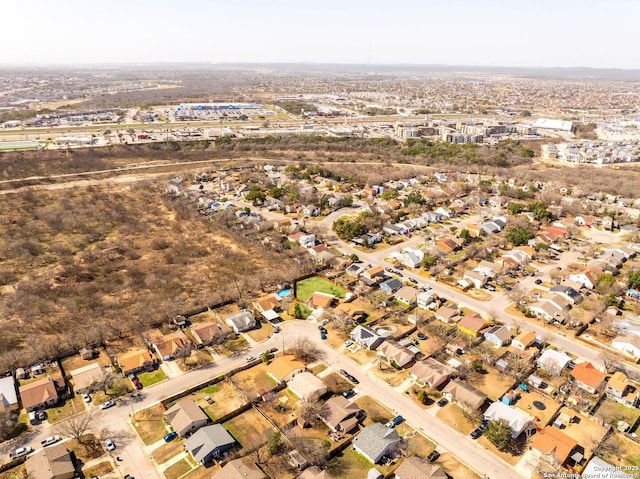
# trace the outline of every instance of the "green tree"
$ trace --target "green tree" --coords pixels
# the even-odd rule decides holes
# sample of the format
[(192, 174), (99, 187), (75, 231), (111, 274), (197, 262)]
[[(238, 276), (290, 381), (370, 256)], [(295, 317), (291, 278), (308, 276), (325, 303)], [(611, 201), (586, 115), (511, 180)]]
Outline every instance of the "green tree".
[(634, 271), (630, 271), (628, 274), (628, 284), (630, 288), (636, 289), (640, 289), (640, 270), (636, 270)]
[(268, 435), (267, 446), (270, 455), (275, 455), (279, 453), (283, 447), (283, 443), (281, 437), (281, 433), (278, 431), (273, 431)]
[(497, 419), (489, 422), (485, 434), (488, 440), (494, 444), (500, 451), (508, 451), (512, 449), (513, 445), (513, 440), (509, 423), (506, 419)]
[(303, 309), (300, 303), (296, 303), (294, 309), (294, 318), (299, 319), (304, 319), (304, 314)]
[(358, 255), (354, 253), (349, 256), (350, 260), (354, 263), (361, 263), (361, 261)]
[(389, 200), (393, 200), (398, 198), (399, 194), (397, 190), (395, 189), (388, 189), (384, 191), (383, 191), (381, 195), (380, 196), (381, 199), (386, 201)]
[(535, 236), (531, 231), (523, 228), (511, 228), (505, 235), (506, 239), (515, 246), (519, 246), (525, 244)]
[(432, 267), (436, 265), (438, 261), (438, 257), (429, 254), (425, 254), (422, 259), (420, 263), (420, 267), (427, 269)]
[(271, 197), (275, 199), (280, 199), (285, 196), (286, 192), (286, 190), (282, 188), (275, 186), (267, 190), (267, 194)]
[(258, 203), (259, 202), (264, 202), (266, 199), (266, 195), (262, 192), (260, 188), (256, 186), (252, 186), (246, 196), (247, 201), (252, 201), (254, 205)]
[(459, 237), (463, 239), (467, 242), (471, 240), (471, 235), (468, 229), (465, 228), (460, 232)]
[(524, 210), (524, 206), (520, 203), (512, 202), (511, 201), (507, 207), (508, 211), (513, 214), (519, 214)]
[(420, 389), (417, 393), (417, 398), (422, 404), (426, 404), (427, 403), (429, 399), (428, 394), (424, 389)]
[(421, 205), (425, 204), (425, 199), (419, 193), (415, 192), (411, 192), (404, 200), (403, 202), (405, 207), (409, 206), (411, 204), (417, 204)]

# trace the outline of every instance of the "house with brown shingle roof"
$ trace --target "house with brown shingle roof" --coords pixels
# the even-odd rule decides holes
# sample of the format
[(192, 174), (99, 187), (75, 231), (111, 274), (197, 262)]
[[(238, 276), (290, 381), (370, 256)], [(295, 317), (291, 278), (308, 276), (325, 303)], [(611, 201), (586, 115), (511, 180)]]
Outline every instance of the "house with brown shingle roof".
[(592, 394), (594, 394), (600, 390), (604, 385), (606, 374), (595, 368), (590, 362), (586, 361), (575, 366), (571, 373), (571, 375), (574, 379), (577, 386)]
[(29, 479), (70, 479), (74, 477), (75, 469), (70, 454), (62, 443), (57, 445), (44, 448), (27, 458), (25, 465), (27, 475)]
[(204, 323), (196, 324), (191, 326), (190, 330), (197, 344), (205, 345), (218, 344), (226, 340), (233, 331), (226, 323), (220, 323), (206, 322)]
[(277, 357), (271, 361), (267, 367), (266, 373), (278, 383), (286, 382), (293, 378), (298, 373), (306, 371), (307, 369), (304, 363), (296, 359), (291, 354)]
[(296, 479), (334, 479), (327, 471), (322, 470), (316, 466), (311, 466), (303, 471), (300, 475), (296, 476)]
[(189, 353), (192, 345), (190, 340), (182, 330), (178, 330), (174, 332), (165, 335), (159, 329), (153, 329), (148, 334), (148, 342), (162, 359), (166, 361), (171, 360)]
[(409, 349), (401, 345), (397, 342), (393, 340), (384, 340), (377, 349), (378, 356), (383, 356), (390, 362), (397, 364), (399, 367), (403, 367), (412, 361), (415, 357), (415, 353)]
[(117, 362), (121, 369), (122, 374), (126, 375), (143, 371), (149, 371), (153, 369), (155, 365), (154, 357), (145, 349), (139, 348), (117, 356)]
[(524, 351), (536, 341), (536, 334), (532, 331), (522, 331), (512, 340), (511, 345), (512, 347), (521, 351)]
[(24, 385), (19, 388), (19, 392), (23, 407), (29, 412), (33, 411), (40, 408), (44, 408), (52, 406), (58, 403), (59, 399), (59, 395), (58, 391), (65, 388), (65, 384), (63, 376), (59, 375), (55, 377), (47, 377)]
[(202, 410), (193, 400), (186, 399), (176, 403), (164, 413), (165, 419), (181, 437), (186, 437), (207, 424), (209, 420), (208, 416)]
[(447, 479), (448, 477), (446, 473), (442, 470), (440, 466), (431, 463), (417, 456), (411, 456), (404, 459), (401, 465), (397, 468), (393, 477), (396, 479)]
[(260, 312), (271, 310), (278, 310), (280, 307), (280, 301), (276, 294), (270, 294), (257, 299), (253, 303), (254, 307)]
[(347, 433), (354, 429), (357, 425), (357, 417), (362, 410), (356, 404), (341, 396), (334, 396), (324, 404), (318, 416), (328, 427), (334, 431), (339, 431)]
[(221, 468), (219, 472), (213, 474), (213, 479), (267, 479), (267, 476), (262, 471), (256, 463), (252, 462), (247, 458), (240, 458), (229, 461), (226, 465)]
[(480, 331), (481, 331), (491, 325), (478, 313), (474, 313), (469, 315), (463, 316), (457, 324), (458, 328), (464, 333), (476, 337), (480, 336)]
[(547, 426), (535, 435), (531, 444), (531, 450), (536, 454), (550, 459), (560, 465), (564, 465), (569, 462), (574, 464), (582, 461), (584, 453), (584, 449), (579, 446), (577, 441), (558, 429), (552, 426)]
[(455, 369), (451, 367), (441, 363), (433, 358), (427, 358), (426, 360), (416, 362), (409, 370), (411, 377), (420, 384), (432, 388), (436, 388), (445, 383), (451, 375), (455, 373)]
[(309, 304), (314, 308), (323, 308), (325, 309), (330, 307), (337, 301), (336, 297), (330, 294), (322, 292), (316, 291), (311, 296), (309, 300)]
[(485, 394), (464, 382), (459, 380), (451, 380), (443, 390), (443, 394), (450, 402), (455, 402), (472, 411), (478, 410), (483, 405), (487, 398)]

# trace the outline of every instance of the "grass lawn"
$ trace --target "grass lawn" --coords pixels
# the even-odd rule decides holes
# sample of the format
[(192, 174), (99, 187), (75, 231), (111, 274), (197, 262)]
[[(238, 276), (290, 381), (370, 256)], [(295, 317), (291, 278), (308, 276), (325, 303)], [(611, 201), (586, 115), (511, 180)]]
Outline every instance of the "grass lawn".
[(25, 467), (23, 463), (22, 465), (12, 468), (4, 472), (0, 473), (0, 479), (21, 479), (27, 477)]
[(491, 400), (499, 400), (509, 389), (514, 383), (514, 379), (501, 373), (498, 371), (485, 365), (484, 367), (488, 372), (485, 374), (473, 375), (468, 381), (471, 385), (485, 394)]
[(363, 396), (356, 400), (356, 404), (367, 413), (367, 416), (363, 422), (364, 427), (377, 422), (385, 423), (393, 418), (396, 415), (377, 401), (367, 396)]
[(212, 473), (210, 469), (203, 466), (199, 466), (194, 469), (186, 475), (182, 479), (211, 479)]
[(68, 399), (62, 406), (46, 409), (48, 422), (52, 424), (68, 418), (81, 412), (85, 411), (85, 404), (80, 396), (76, 396), (70, 399)]
[(162, 445), (153, 451), (151, 455), (157, 464), (161, 464), (167, 461), (171, 458), (177, 455), (183, 451), (183, 446), (184, 440), (175, 440)]
[(247, 341), (241, 336), (236, 337), (238, 338), (227, 340), (222, 347), (218, 346), (216, 347), (216, 351), (222, 354), (228, 355), (234, 352), (240, 351), (246, 349), (249, 345)]
[(405, 422), (399, 425), (396, 429), (401, 436), (407, 441), (407, 446), (410, 453), (421, 457), (425, 457), (436, 448), (435, 444), (424, 436), (408, 426)]
[[(203, 389), (197, 392), (195, 399), (214, 423), (218, 418), (226, 415), (239, 408), (245, 404), (245, 399), (226, 381), (221, 382)], [(210, 396), (212, 400), (211, 405), (204, 400), (205, 396)]]
[(168, 432), (163, 417), (163, 412), (159, 405), (157, 405), (146, 409), (136, 412), (135, 417), (135, 427), (142, 440), (147, 445), (151, 444), (163, 438), (164, 435)]
[(139, 373), (137, 376), (140, 381), (145, 388), (153, 384), (157, 383), (166, 379), (166, 374), (160, 369), (152, 371)]
[(256, 342), (261, 342), (267, 339), (274, 329), (270, 325), (263, 323), (265, 322), (260, 322), (259, 324), (260, 328), (252, 330), (245, 333), (252, 339)]
[(640, 410), (616, 402), (609, 399), (604, 399), (594, 414), (597, 417), (601, 418), (616, 428), (619, 421), (625, 421), (631, 426), (633, 426), (640, 415)]
[(456, 404), (448, 403), (437, 412), (436, 415), (440, 420), (465, 435), (469, 435), (476, 426), (464, 415), (462, 408)]
[(311, 368), (310, 369), (311, 372), (315, 375), (327, 369), (327, 365), (323, 363), (319, 363), (321, 364), (317, 364)]
[(251, 409), (246, 412), (222, 424), (228, 431), (243, 447), (259, 445), (266, 443), (269, 433), (274, 430), (271, 425), (265, 420), (263, 416), (254, 409)]
[(83, 471), (85, 477), (92, 477), (97, 476), (99, 477), (108, 473), (112, 471), (113, 467), (111, 463), (107, 461), (104, 461), (84, 470)]
[[(367, 473), (374, 465), (367, 459), (352, 449), (348, 447), (326, 464), (326, 469), (329, 474), (336, 479), (345, 479), (362, 478), (366, 477)], [(376, 465), (375, 467), (386, 477), (394, 466), (384, 466)]]
[(166, 479), (176, 479), (182, 476), (192, 470), (192, 466), (186, 459), (182, 459), (174, 464), (167, 468), (164, 472)]
[(317, 276), (312, 277), (296, 283), (296, 298), (302, 301), (307, 301), (314, 292), (318, 291), (333, 295), (341, 299), (346, 296), (346, 291)]
[(384, 360), (379, 363), (380, 367), (376, 366), (372, 367), (371, 370), (375, 375), (383, 380), (393, 387), (399, 386), (408, 376), (407, 370), (403, 369), (398, 370), (394, 368), (385, 361)]

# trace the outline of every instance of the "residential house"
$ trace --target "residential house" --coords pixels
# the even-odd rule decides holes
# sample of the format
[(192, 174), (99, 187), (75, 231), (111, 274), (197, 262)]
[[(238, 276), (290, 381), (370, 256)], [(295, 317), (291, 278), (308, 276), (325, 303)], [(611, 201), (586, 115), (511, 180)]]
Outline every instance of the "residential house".
[(449, 477), (442, 469), (439, 465), (433, 464), (417, 456), (409, 456), (404, 459), (402, 463), (394, 472), (394, 479), (446, 479)]
[(41, 408), (45, 408), (58, 404), (60, 392), (66, 388), (63, 376), (59, 375), (55, 377), (47, 377), (24, 385), (19, 387), (19, 392), (23, 408), (30, 412)]
[(435, 243), (434, 247), (439, 250), (445, 253), (450, 253), (455, 251), (459, 249), (461, 244), (457, 242), (454, 238), (450, 237), (445, 238), (441, 239)]
[(323, 395), (327, 393), (328, 389), (321, 379), (310, 372), (301, 372), (288, 381), (287, 385), (290, 391), (294, 393), (299, 398), (306, 402), (313, 402), (318, 400)]
[(558, 310), (566, 311), (572, 308), (572, 303), (568, 300), (562, 295), (554, 293), (544, 293), (540, 299), (544, 301), (552, 303)]
[(562, 285), (552, 286), (549, 290), (550, 292), (560, 296), (567, 300), (571, 305), (575, 304), (579, 304), (583, 300), (582, 295), (570, 286)]
[(415, 358), (415, 353), (409, 349), (392, 340), (384, 340), (377, 349), (378, 356), (385, 357), (389, 362), (397, 364), (399, 367), (403, 367), (410, 363)]
[(405, 227), (404, 226), (391, 224), (392, 223), (385, 223), (383, 226), (383, 231), (385, 234), (393, 236), (394, 235), (404, 234), (407, 232)]
[(266, 371), (267, 374), (278, 384), (289, 381), (298, 374), (307, 370), (306, 365), (291, 355), (284, 355), (274, 358), (268, 365)]
[(384, 268), (381, 266), (377, 266), (375, 267), (371, 267), (366, 269), (362, 272), (361, 276), (369, 281), (370, 285), (375, 284), (383, 279), (384, 279)]
[(414, 381), (423, 386), (427, 386), (433, 389), (437, 388), (446, 382), (451, 375), (455, 373), (455, 369), (449, 366), (443, 364), (433, 358), (428, 358), (425, 360), (416, 362), (409, 370), (410, 375)]
[(595, 225), (598, 224), (598, 220), (596, 217), (588, 215), (579, 215), (575, 217), (575, 224), (579, 226), (583, 226), (590, 227)]
[(615, 227), (615, 223), (613, 219), (609, 216), (604, 216), (601, 221), (602, 228), (607, 231), (610, 231)]
[(370, 266), (368, 266), (362, 263), (354, 263), (347, 267), (346, 271), (345, 269), (347, 275), (357, 278), (362, 274), (363, 274), (366, 269), (370, 268)]
[(484, 418), (491, 421), (501, 419), (506, 420), (510, 427), (512, 438), (517, 438), (520, 434), (531, 432), (535, 427), (531, 416), (508, 405), (500, 401), (496, 401), (490, 405), (483, 415)]
[(221, 424), (213, 424), (199, 429), (184, 442), (185, 450), (190, 453), (197, 463), (204, 464), (211, 462), (214, 459), (219, 457), (225, 452), (233, 448), (235, 444), (235, 440), (224, 428)]
[(248, 311), (241, 311), (228, 316), (227, 316), (225, 320), (228, 325), (237, 333), (238, 333), (250, 330), (256, 327), (257, 323), (252, 313)]
[(564, 313), (562, 309), (557, 307), (554, 302), (546, 301), (539, 301), (528, 306), (529, 311), (536, 316), (542, 318), (550, 323), (554, 321), (564, 322), (565, 318)]
[(16, 410), (19, 408), (18, 400), (15, 383), (13, 376), (7, 376), (0, 378), (0, 413)]
[(573, 274), (569, 275), (567, 279), (582, 284), (585, 288), (589, 289), (593, 289), (597, 285), (598, 277), (596, 274), (590, 271), (580, 272), (582, 273)]
[(321, 308), (325, 309), (333, 306), (337, 302), (337, 298), (331, 294), (317, 291), (310, 296), (308, 303), (313, 309)]
[(233, 332), (231, 328), (227, 324), (221, 323), (206, 322), (203, 323), (192, 325), (190, 329), (193, 336), (197, 344), (206, 346), (214, 344), (219, 344), (227, 339)]
[(504, 346), (510, 342), (512, 337), (511, 332), (509, 328), (505, 326), (496, 325), (489, 328), (484, 334), (484, 338), (495, 346), (498, 347)]
[(633, 334), (629, 334), (627, 335), (619, 335), (612, 340), (611, 346), (615, 349), (624, 353), (628, 354), (637, 359), (640, 359), (640, 336)]
[(440, 216), (440, 217), (448, 219), (452, 218), (455, 214), (455, 212), (448, 208), (443, 206), (441, 206), (434, 210), (434, 212)]
[(347, 433), (351, 432), (357, 425), (359, 416), (361, 411), (358, 405), (341, 396), (334, 396), (327, 401), (322, 407), (318, 415), (321, 420), (332, 430)]
[(418, 249), (404, 248), (401, 253), (400, 258), (400, 262), (406, 266), (410, 268), (415, 268), (419, 266), (424, 256), (424, 252), (422, 250)]
[(261, 313), (271, 310), (276, 311), (280, 311), (281, 304), (280, 297), (276, 294), (269, 294), (256, 299), (253, 303), (254, 308)]
[(84, 347), (79, 350), (79, 354), (83, 360), (91, 360), (98, 355), (98, 354), (97, 350), (91, 347)]
[(435, 292), (433, 290), (424, 291), (419, 293), (416, 297), (416, 302), (418, 307), (422, 309), (428, 309), (431, 304), (434, 303)]
[(160, 357), (165, 361), (173, 360), (178, 357), (184, 357), (189, 355), (191, 350), (191, 343), (189, 339), (181, 329), (165, 335), (159, 329), (153, 329), (148, 334), (148, 341)]
[(524, 351), (531, 346), (536, 342), (536, 334), (532, 331), (527, 331), (525, 330), (520, 333), (512, 340), (511, 345), (512, 347), (521, 351)]
[(571, 358), (566, 353), (551, 349), (546, 349), (537, 360), (537, 367), (545, 370), (555, 375), (560, 375), (567, 369), (571, 362)]
[(84, 393), (88, 392), (97, 385), (100, 385), (104, 379), (104, 372), (102, 367), (97, 363), (91, 363), (91, 364), (69, 371), (73, 381), (74, 389), (75, 393)]
[(351, 331), (350, 335), (350, 339), (361, 346), (367, 349), (371, 350), (375, 350), (382, 342), (383, 338), (378, 335), (375, 331), (370, 328), (366, 326), (358, 325)]
[(574, 380), (576, 385), (581, 388), (592, 394), (599, 392), (604, 385), (606, 374), (595, 368), (589, 361), (577, 364), (570, 373)]
[(478, 289), (482, 288), (488, 281), (488, 277), (479, 272), (473, 270), (466, 271), (463, 275), (462, 280), (466, 281), (468, 285), (470, 285)]
[(480, 224), (470, 224), (465, 227), (469, 231), (469, 235), (473, 238), (477, 238), (482, 236), (485, 232)]
[(379, 284), (379, 289), (388, 294), (392, 294), (401, 289), (403, 285), (401, 281), (395, 278), (391, 278)]
[(409, 306), (415, 304), (417, 300), (417, 297), (419, 293), (414, 287), (404, 286), (395, 292), (394, 298), (398, 301)]
[(584, 458), (584, 450), (575, 439), (553, 426), (546, 426), (534, 436), (531, 445), (531, 450), (537, 455), (552, 461), (561, 466), (567, 464), (574, 466), (580, 463)]
[(608, 398), (631, 407), (635, 407), (638, 403), (640, 396), (639, 386), (635, 383), (629, 380), (625, 374), (617, 370), (610, 378), (606, 385), (605, 392)]
[(476, 337), (480, 336), (481, 331), (489, 326), (488, 322), (484, 320), (481, 315), (477, 313), (472, 314), (463, 316), (457, 323), (458, 328), (464, 333)]
[(155, 366), (155, 361), (148, 350), (139, 348), (117, 356), (117, 361), (123, 375), (134, 374), (139, 372), (152, 370)]
[(485, 394), (464, 382), (459, 380), (454, 379), (449, 382), (442, 391), (445, 398), (452, 402), (455, 402), (461, 405), (465, 408), (472, 411), (476, 411), (482, 407), (488, 397)]
[(499, 233), (502, 229), (496, 222), (492, 221), (487, 221), (489, 222), (482, 223), (479, 225), (483, 233), (488, 235), (493, 234)]
[(221, 468), (218, 472), (213, 474), (213, 479), (268, 479), (267, 477), (257, 464), (251, 461), (247, 458), (238, 458), (230, 461)]
[(295, 477), (295, 479), (334, 479), (326, 470), (322, 470), (317, 466), (313, 465), (313, 466), (306, 468), (302, 473)]
[(388, 456), (393, 454), (395, 448), (403, 441), (394, 428), (387, 428), (384, 424), (378, 423), (374, 423), (364, 428), (353, 440), (352, 443), (354, 449), (374, 464), (379, 463), (383, 456)]
[(70, 454), (63, 443), (43, 448), (27, 458), (25, 465), (26, 472), (29, 479), (70, 479), (74, 477), (76, 472), (75, 467)]
[(202, 410), (197, 403), (190, 399), (185, 399), (176, 403), (164, 413), (165, 419), (173, 428), (173, 429), (181, 437), (186, 437), (192, 434), (199, 429), (207, 424), (209, 420), (208, 416)]
[(457, 305), (453, 306), (452, 304), (447, 306), (441, 306), (435, 313), (435, 317), (442, 322), (447, 323), (454, 322), (459, 313)]

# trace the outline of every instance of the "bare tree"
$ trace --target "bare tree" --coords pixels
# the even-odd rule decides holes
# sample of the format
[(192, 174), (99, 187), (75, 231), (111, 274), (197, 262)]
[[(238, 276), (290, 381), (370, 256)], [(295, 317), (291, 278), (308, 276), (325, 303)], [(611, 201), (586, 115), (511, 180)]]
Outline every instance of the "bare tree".
[(318, 347), (314, 344), (307, 338), (296, 337), (290, 351), (297, 359), (302, 361), (306, 363), (310, 363), (319, 359), (322, 355), (322, 354)]
[(92, 412), (85, 411), (70, 418), (56, 425), (56, 429), (60, 434), (77, 440), (81, 445), (83, 442), (83, 437), (92, 424), (94, 418)]

